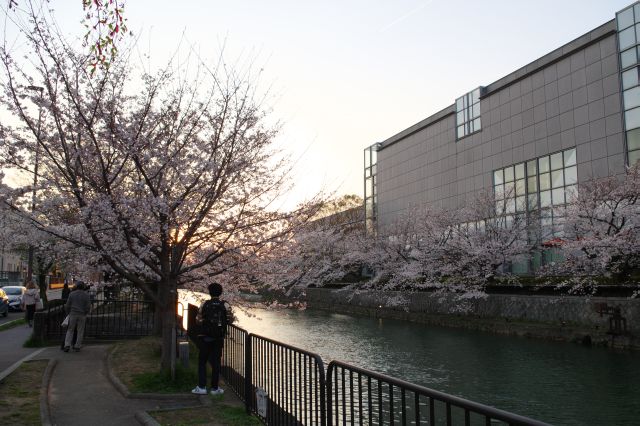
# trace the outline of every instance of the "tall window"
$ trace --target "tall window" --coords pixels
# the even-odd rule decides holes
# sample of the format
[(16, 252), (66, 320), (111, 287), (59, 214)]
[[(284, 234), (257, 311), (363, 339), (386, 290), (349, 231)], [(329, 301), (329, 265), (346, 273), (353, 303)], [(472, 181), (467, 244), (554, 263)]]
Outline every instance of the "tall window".
[(370, 146), (364, 150), (364, 174), (365, 182), (364, 189), (365, 211), (365, 222), (367, 233), (375, 233), (376, 228), (377, 210), (377, 153), (380, 143), (377, 143)]
[[(567, 150), (544, 156), (528, 161), (509, 166), (495, 171), (493, 178), (496, 203), (496, 214), (516, 215), (525, 214), (529, 217), (534, 217), (540, 221), (540, 234), (536, 236), (543, 245), (552, 246), (563, 237), (563, 226), (565, 219), (565, 206), (577, 192), (577, 175), (576, 148), (572, 148)], [(534, 270), (542, 262), (555, 260), (558, 254), (555, 250), (549, 250), (542, 253), (536, 254), (532, 260)]]
[(473, 91), (466, 94), (456, 100), (456, 137), (459, 139), (481, 130), (480, 107), (480, 99), (482, 88), (481, 86)]
[(640, 159), (640, 83), (639, 75), (640, 41), (640, 4), (637, 3), (617, 13), (616, 17), (618, 33), (618, 38), (622, 79), (624, 113), (624, 117), (627, 146), (628, 164), (632, 165)]

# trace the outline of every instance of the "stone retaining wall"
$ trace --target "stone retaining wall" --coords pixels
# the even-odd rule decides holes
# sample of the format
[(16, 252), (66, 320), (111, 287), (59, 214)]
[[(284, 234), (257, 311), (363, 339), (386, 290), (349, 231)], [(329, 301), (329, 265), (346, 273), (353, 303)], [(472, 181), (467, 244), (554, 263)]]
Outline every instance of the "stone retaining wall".
[[(358, 291), (339, 289), (310, 288), (305, 290), (305, 298), (309, 307), (341, 312), (400, 319), (449, 326), (461, 327), (506, 334), (510, 334), (558, 340), (578, 341), (619, 347), (640, 349), (640, 342), (636, 337), (640, 332), (640, 299), (609, 297), (510, 295), (494, 294), (481, 298), (462, 299), (452, 294)], [(609, 315), (600, 315), (597, 311), (599, 305), (620, 308), (622, 317), (626, 318), (628, 334), (613, 338), (609, 333)]]

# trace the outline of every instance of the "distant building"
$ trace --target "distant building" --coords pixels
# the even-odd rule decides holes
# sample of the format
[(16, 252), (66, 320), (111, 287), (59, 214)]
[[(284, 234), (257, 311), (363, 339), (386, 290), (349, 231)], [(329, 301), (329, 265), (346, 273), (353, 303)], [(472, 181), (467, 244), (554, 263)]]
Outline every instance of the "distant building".
[(541, 211), (543, 224), (553, 231), (562, 221), (562, 209), (551, 209), (565, 204), (568, 195), (589, 178), (623, 174), (626, 166), (635, 163), (640, 157), (640, 79), (639, 75), (640, 39), (640, 1), (617, 13), (615, 18), (491, 84), (479, 87), (461, 96), (451, 105), (393, 136), (365, 149), (365, 215), (368, 230), (384, 233), (386, 227), (413, 205), (427, 205), (453, 209), (461, 207), (482, 190), (493, 190), (499, 200), (504, 193), (514, 193), (514, 198), (503, 200), (509, 214), (526, 214), (530, 211)]

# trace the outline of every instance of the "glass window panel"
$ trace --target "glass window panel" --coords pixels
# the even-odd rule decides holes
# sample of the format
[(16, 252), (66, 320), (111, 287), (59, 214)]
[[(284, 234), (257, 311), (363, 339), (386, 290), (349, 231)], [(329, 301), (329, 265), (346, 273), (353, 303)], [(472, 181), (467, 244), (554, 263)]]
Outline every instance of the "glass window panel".
[(624, 103), (625, 109), (628, 109), (640, 106), (640, 87), (637, 86), (630, 89), (624, 91)]
[(469, 105), (468, 99), (468, 95), (464, 95), (462, 99), (463, 99), (463, 108), (466, 109)]
[(481, 120), (480, 118), (476, 118), (473, 122), (475, 131), (477, 131), (481, 130)]
[(505, 182), (510, 182), (514, 180), (514, 171), (512, 166), (511, 166), (504, 169), (505, 175)]
[(463, 108), (463, 98), (461, 97), (456, 100), (456, 109), (458, 112), (462, 110)]
[(370, 162), (370, 149), (366, 149), (364, 152), (365, 160), (365, 167), (369, 167), (371, 163)]
[(546, 156), (538, 159), (539, 173), (542, 173), (550, 171), (549, 166), (549, 158), (550, 157)]
[(502, 215), (504, 212), (504, 202), (503, 200), (499, 200), (497, 201), (496, 202), (496, 215)]
[(516, 207), (517, 211), (522, 212), (520, 211), (525, 211), (526, 207), (526, 197), (522, 196), (516, 198)]
[(537, 178), (534, 176), (528, 178), (527, 188), (529, 193), (537, 192)]
[(366, 194), (370, 195), (373, 194), (373, 182), (371, 178), (367, 178), (365, 183), (366, 193)]
[(635, 27), (631, 27), (619, 32), (619, 42), (620, 50), (623, 50), (631, 46), (635, 45), (636, 40), (635, 33)]
[(564, 190), (564, 188), (558, 188), (552, 190), (552, 199), (553, 205), (560, 205), (565, 203)]
[(503, 174), (503, 169), (494, 171), (494, 184), (500, 184), (504, 183)]
[(630, 130), (636, 128), (640, 127), (640, 108), (634, 108), (636, 109), (629, 110), (625, 112), (625, 120), (626, 128)]
[(561, 169), (562, 170), (557, 170), (552, 172), (551, 174), (552, 188), (556, 188), (564, 186), (563, 170)]
[(474, 104), (472, 108), (473, 112), (471, 117), (476, 118), (480, 117), (480, 103), (476, 103), (478, 104)]
[(631, 166), (635, 164), (640, 158), (640, 150), (636, 150), (636, 151), (629, 152), (629, 165)]
[(506, 213), (515, 213), (516, 209), (516, 202), (515, 198), (510, 198), (506, 200), (506, 205), (505, 209)]
[(500, 184), (494, 187), (494, 192), (496, 199), (502, 199), (504, 196), (504, 185)]
[(371, 170), (368, 166), (366, 169), (365, 167), (365, 175), (366, 177), (370, 176), (371, 172)]
[(627, 143), (628, 149), (629, 151), (637, 149), (640, 149), (640, 129), (633, 129), (635, 130), (628, 131), (627, 134)]
[(573, 165), (577, 164), (576, 163), (576, 149), (574, 148), (570, 149), (563, 152), (564, 156), (564, 165), (565, 167)]
[(504, 189), (504, 193), (506, 198), (514, 197), (515, 195), (515, 186), (514, 182), (509, 182), (505, 184)]
[(633, 68), (622, 73), (622, 77), (623, 89), (627, 89), (638, 85), (638, 68)]
[(576, 166), (572, 166), (565, 169), (565, 185), (572, 185), (577, 183), (577, 168)]
[(516, 185), (515, 189), (516, 193), (516, 196), (521, 196), (525, 195), (525, 181), (524, 179), (520, 179), (516, 181)]
[(629, 27), (629, 26), (633, 25), (634, 20), (633, 17), (633, 8), (629, 8), (629, 9), (623, 11), (618, 14), (617, 15), (617, 21), (618, 31), (622, 30)]
[(377, 164), (377, 150), (372, 148), (371, 151), (371, 160), (372, 164)]
[(551, 191), (544, 191), (540, 193), (540, 205), (542, 208), (551, 206)]
[(472, 97), (472, 102), (475, 103), (479, 101), (480, 97), (480, 88), (478, 88), (474, 90), (471, 95)]
[(633, 48), (622, 52), (620, 56), (622, 68), (626, 68), (637, 63), (637, 55), (636, 50), (637, 49)]
[(635, 29), (636, 43), (639, 39), (640, 41), (640, 25), (636, 24), (635, 27)]
[(635, 21), (636, 23), (640, 22), (640, 4), (635, 4), (633, 8), (635, 17)]
[(525, 177), (525, 170), (524, 163), (520, 163), (515, 165), (515, 175), (516, 179), (521, 179)]
[(548, 173), (544, 173), (540, 174), (540, 181), (539, 186), (540, 184), (540, 190), (542, 191), (550, 189), (551, 185), (550, 180), (550, 174)]
[(572, 202), (578, 194), (577, 191), (577, 185), (573, 185), (565, 187), (565, 193), (566, 201), (568, 202)]
[(464, 133), (464, 126), (462, 125), (457, 127), (457, 136), (458, 138), (462, 138), (465, 134)]
[(474, 122), (470, 122), (468, 123), (469, 127), (469, 133), (472, 133), (476, 131), (475, 127), (474, 126)]
[(372, 172), (373, 175), (374, 173), (374, 176), (377, 172), (377, 164), (373, 164), (371, 168)]
[(538, 197), (537, 195), (529, 195), (528, 198), (528, 207), (530, 211), (535, 210), (537, 209)]
[(457, 119), (457, 124), (462, 124), (464, 121), (464, 116), (463, 112), (459, 112), (458, 111), (456, 121)]
[(530, 176), (535, 176), (537, 173), (537, 164), (536, 160), (532, 160), (527, 162), (527, 175)]
[(551, 170), (555, 170), (560, 169), (563, 167), (563, 157), (562, 152), (560, 152), (554, 154), (550, 156), (551, 168)]

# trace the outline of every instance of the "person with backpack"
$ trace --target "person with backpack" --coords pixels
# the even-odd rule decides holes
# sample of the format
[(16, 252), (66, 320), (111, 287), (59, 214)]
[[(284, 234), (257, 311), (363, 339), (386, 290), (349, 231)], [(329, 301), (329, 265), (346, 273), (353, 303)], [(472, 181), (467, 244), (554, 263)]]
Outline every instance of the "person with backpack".
[(206, 385), (207, 381), (206, 376), (207, 362), (211, 365), (212, 370), (210, 394), (215, 395), (220, 395), (224, 393), (224, 390), (218, 386), (220, 374), (222, 352), (227, 328), (229, 321), (228, 312), (224, 301), (219, 300), (222, 293), (222, 286), (217, 283), (213, 283), (208, 286), (208, 289), (211, 299), (204, 302), (200, 307), (196, 320), (198, 326), (197, 343), (199, 348), (198, 365), (198, 384), (192, 391), (193, 394), (203, 395), (207, 393)]

